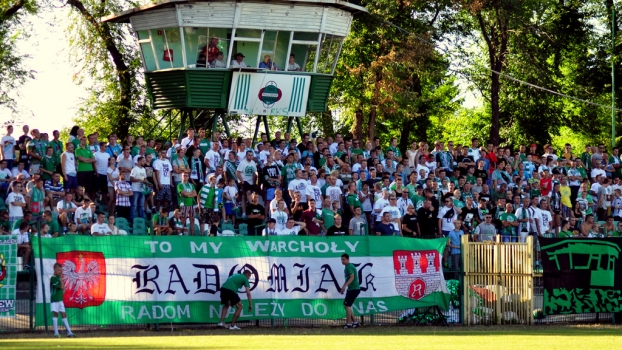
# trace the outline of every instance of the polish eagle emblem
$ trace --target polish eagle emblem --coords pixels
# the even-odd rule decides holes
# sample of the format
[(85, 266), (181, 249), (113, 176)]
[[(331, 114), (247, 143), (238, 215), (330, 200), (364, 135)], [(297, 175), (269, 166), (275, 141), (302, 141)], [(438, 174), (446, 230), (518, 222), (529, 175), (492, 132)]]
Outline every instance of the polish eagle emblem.
[(86, 263), (82, 253), (78, 257), (78, 266), (73, 262), (69, 260), (65, 260), (62, 266), (63, 282), (64, 286), (67, 291), (73, 291), (69, 299), (77, 304), (82, 305), (94, 299), (94, 297), (89, 290), (97, 287), (100, 282), (100, 267), (97, 261), (93, 260), (87, 263)]

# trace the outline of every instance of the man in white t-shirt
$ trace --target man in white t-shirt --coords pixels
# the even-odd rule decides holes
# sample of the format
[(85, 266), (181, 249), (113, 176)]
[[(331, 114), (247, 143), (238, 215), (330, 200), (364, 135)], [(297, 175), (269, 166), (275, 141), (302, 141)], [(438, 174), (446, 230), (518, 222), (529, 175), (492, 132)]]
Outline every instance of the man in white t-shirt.
[(551, 232), (552, 220), (553, 220), (552, 215), (549, 209), (547, 196), (540, 200), (540, 210), (539, 208), (541, 218), (540, 223), (540, 235), (547, 234)]
[(531, 205), (528, 209), (530, 226), (530, 233), (534, 235), (540, 235), (540, 231), (541, 227), (542, 217), (540, 209), (537, 207), (539, 199), (537, 196), (531, 197)]
[(15, 181), (12, 185), (12, 192), (8, 194), (5, 202), (8, 206), (9, 212), (9, 223), (11, 227), (19, 219), (23, 217), (23, 212), (26, 207), (26, 201), (24, 196), (22, 193), (22, 187), (23, 185), (19, 182)]
[(394, 193), (389, 198), (389, 205), (385, 206), (380, 213), (381, 218), (385, 213), (389, 213), (391, 218), (391, 223), (396, 231), (400, 232), (400, 222), (401, 214), (400, 210), (397, 205), (397, 199)]
[(326, 189), (325, 196), (330, 199), (331, 206), (334, 201), (337, 201), (339, 204), (338, 208), (342, 208), (342, 196), (343, 192), (340, 186), (337, 186), (335, 177), (331, 175), (331, 176), (326, 177), (326, 180), (329, 185), (328, 185)]
[(220, 147), (219, 143), (215, 142), (213, 143), (212, 144), (212, 148), (206, 153), (205, 158), (205, 166), (209, 173), (215, 172), (216, 171), (216, 167), (220, 165), (221, 161), (221, 156), (219, 152)]
[(155, 174), (153, 178), (155, 183), (154, 186), (156, 190), (156, 200), (158, 206), (168, 208), (169, 205), (172, 199), (171, 185), (172, 179), (172, 165), (166, 157), (167, 150), (159, 150), (159, 159), (154, 162), (153, 167)]
[(136, 165), (132, 169), (130, 175), (130, 180), (132, 188), (133, 194), (131, 201), (130, 219), (132, 220), (136, 217), (145, 218), (144, 205), (145, 197), (142, 191), (143, 183), (147, 183), (147, 176), (146, 171), (144, 167), (145, 161), (145, 157), (138, 157)]
[[(107, 186), (108, 182), (107, 172), (108, 168), (108, 163), (110, 155), (106, 150), (106, 143), (102, 141), (99, 145), (99, 150), (93, 153), (94, 158), (96, 161), (97, 180), (97, 184), (96, 188), (107, 198), (108, 188)], [(104, 199), (104, 203), (108, 203), (106, 199)]]
[(90, 202), (85, 200), (82, 206), (76, 208), (75, 215), (75, 222), (77, 226), (77, 230), (83, 234), (89, 231), (92, 224), (92, 212), (90, 206)]
[(384, 208), (390, 204), (389, 201), (389, 190), (385, 188), (385, 189), (382, 190), (382, 197), (374, 202), (374, 211), (373, 211), (376, 218), (375, 222), (379, 223), (381, 222), (382, 216), (381, 214)]
[(301, 195), (301, 199), (300, 202), (306, 211), (307, 205), (307, 200), (308, 202), (306, 188), (308, 184), (306, 180), (302, 179), (302, 170), (296, 168), (295, 173), (295, 179), (289, 182), (288, 186), (288, 190), (290, 194), (291, 198), (294, 198), (294, 192), (299, 191)]
[(454, 230), (454, 222), (458, 217), (461, 213), (461, 209), (458, 208), (453, 205), (453, 201), (450, 197), (446, 197), (444, 201), (444, 206), (440, 208), (437, 216), (438, 222), (438, 228), (444, 237), (447, 237), (450, 231)]
[(309, 182), (306, 187), (306, 191), (307, 197), (315, 199), (317, 203), (323, 203), (323, 198), (321, 192), (321, 190), (317, 183), (317, 176), (314, 172), (310, 175), (310, 179)]
[(606, 177), (606, 173), (604, 169), (603, 168), (602, 162), (603, 161), (600, 160), (596, 161), (594, 167), (591, 171), (590, 178), (591, 176), (592, 181), (596, 181), (596, 179), (597, 175), (601, 175), (602, 177)]
[(12, 173), (8, 168), (8, 160), (1, 160), (0, 163), (0, 192), (2, 193), (6, 193), (10, 183), (13, 180)]
[(244, 158), (240, 157), (241, 160), (237, 168), (236, 173), (238, 180), (240, 184), (240, 191), (242, 198), (242, 209), (243, 217), (246, 217), (246, 204), (247, 198), (250, 198), (251, 192), (255, 191), (254, 190), (254, 185), (256, 181), (257, 171), (257, 166), (253, 158), (253, 152), (249, 149), (244, 153)]
[(306, 233), (306, 224), (302, 222), (296, 222), (291, 216), (288, 220), (286, 225), (284, 229), (278, 231), (276, 235), (298, 235), (301, 231), (305, 231), (305, 235)]
[(191, 127), (187, 129), (187, 137), (183, 138), (181, 141), (181, 147), (186, 149), (193, 143), (194, 139), (195, 132), (193, 128)]
[(11, 170), (14, 164), (15, 154), (15, 147), (16, 143), (15, 139), (12, 135), (13, 131), (13, 126), (9, 124), (6, 128), (7, 132), (1, 139), (0, 144), (0, 155), (2, 160), (6, 160), (8, 169)]
[(91, 226), (91, 233), (93, 236), (102, 235), (110, 235), (112, 232), (110, 228), (106, 222), (105, 224), (105, 214), (101, 212), (97, 212), (97, 222)]

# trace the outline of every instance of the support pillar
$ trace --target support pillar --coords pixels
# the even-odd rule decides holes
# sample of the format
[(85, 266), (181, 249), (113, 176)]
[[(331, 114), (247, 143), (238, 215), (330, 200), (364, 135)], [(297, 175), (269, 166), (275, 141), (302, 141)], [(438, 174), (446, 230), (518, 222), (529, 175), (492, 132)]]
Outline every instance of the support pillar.
[(286, 130), (287, 133), (291, 133), (292, 126), (293, 122), (293, 117), (288, 117), (287, 129)]
[(261, 116), (257, 116), (255, 128), (254, 135), (252, 141), (252, 146), (254, 149), (256, 142), (256, 141), (260, 126), (261, 122)]
[(226, 134), (229, 139), (231, 136), (231, 132), (226, 119), (226, 113), (222, 112), (220, 114), (221, 118), (222, 116), (222, 121), (225, 131)]
[(178, 140), (180, 143), (183, 137), (183, 134), (185, 130), (185, 126), (186, 120), (188, 116), (188, 112), (186, 110), (182, 110), (184, 111), (181, 111), (181, 120), (180, 124), (178, 138)]
[(300, 119), (300, 117), (296, 117), (296, 119), (295, 117), (297, 125), (299, 132), (299, 134), (302, 142), (303, 129)]
[(269, 129), (267, 117), (265, 114), (264, 116), (262, 116), (263, 121), (267, 137), (268, 142), (272, 141), (271, 140)]

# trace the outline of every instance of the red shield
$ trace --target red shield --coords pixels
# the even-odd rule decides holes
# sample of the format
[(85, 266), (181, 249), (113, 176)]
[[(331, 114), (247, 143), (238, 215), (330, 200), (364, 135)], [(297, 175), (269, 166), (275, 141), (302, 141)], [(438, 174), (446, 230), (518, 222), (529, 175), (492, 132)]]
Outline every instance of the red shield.
[(393, 257), (396, 289), (399, 294), (410, 299), (419, 300), (435, 291), (442, 289), (442, 278), (441, 257), (437, 250), (420, 250), (416, 251), (400, 250), (393, 251)]
[(100, 252), (74, 251), (57, 253), (56, 258), (57, 262), (61, 264), (63, 268), (63, 273), (62, 278), (65, 289), (63, 301), (66, 308), (78, 308), (82, 309), (91, 306), (99, 306), (104, 302), (106, 293), (106, 268), (104, 255)]

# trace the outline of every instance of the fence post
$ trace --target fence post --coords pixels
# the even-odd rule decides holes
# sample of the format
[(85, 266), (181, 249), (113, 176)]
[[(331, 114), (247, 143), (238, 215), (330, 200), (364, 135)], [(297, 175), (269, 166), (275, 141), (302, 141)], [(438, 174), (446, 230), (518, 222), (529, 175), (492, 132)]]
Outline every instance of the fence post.
[(34, 332), (34, 308), (36, 307), (35, 298), (35, 288), (34, 273), (35, 275), (34, 269), (31, 269), (29, 275), (29, 322), (30, 330)]
[(469, 267), (467, 265), (469, 261), (469, 236), (463, 235), (461, 239), (462, 267), (461, 279), (460, 283), (459, 288), (462, 292), (460, 295), (460, 322), (464, 325), (469, 325), (469, 318), (465, 315), (469, 315), (468, 295), (468, 288), (467, 284), (464, 280), (468, 280), (467, 271), (469, 271)]
[(502, 277), (501, 268), (501, 235), (496, 235), (495, 240), (493, 251), (493, 270), (495, 275), (495, 279), (496, 284), (495, 289), (496, 289), (495, 294), (496, 294), (495, 307), (496, 324), (501, 325), (502, 316), (501, 307), (501, 299), (502, 301), (501, 292)]
[[(45, 332), (47, 335), (48, 331), (48, 319), (45, 288), (44, 273), (42, 251), (41, 235), (38, 235), (39, 260), (40, 268), (40, 276), (41, 282), (40, 280), (42, 291), (42, 303), (44, 316)], [(40, 232), (41, 219), (39, 216), (37, 219), (37, 232)]]

